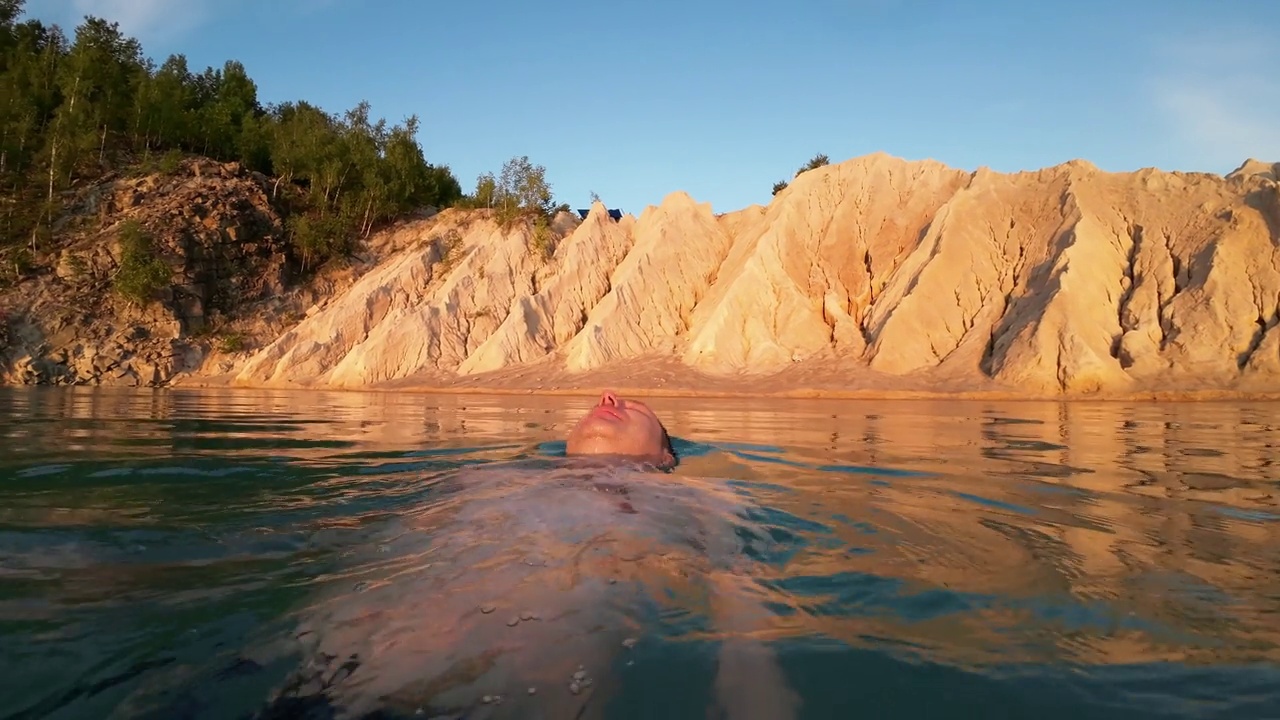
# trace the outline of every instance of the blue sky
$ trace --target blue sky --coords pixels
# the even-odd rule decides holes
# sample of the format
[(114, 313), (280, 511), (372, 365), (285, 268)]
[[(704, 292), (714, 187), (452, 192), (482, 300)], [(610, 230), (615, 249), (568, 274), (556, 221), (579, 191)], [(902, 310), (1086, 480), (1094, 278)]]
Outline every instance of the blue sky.
[(1280, 160), (1280, 0), (1079, 0), (1055, 3), (1026, 1), (800, 0), (790, 8), (779, 2), (671, 0), (540, 3), (494, 0), (474, 4), (404, 0), (27, 0), (28, 14), (72, 29), (86, 12), (120, 22), (158, 63), (172, 52), (186, 53), (193, 70), (234, 58), (245, 64), (264, 102), (305, 99), (336, 113), (368, 99), (375, 115), (395, 121), (416, 113), (422, 122), (420, 139), (429, 161), (450, 165), (468, 191), (478, 175), (519, 154), (545, 166), (558, 201), (584, 208), (593, 189), (611, 206), (635, 213), (679, 189), (723, 212), (770, 200), (770, 187), (819, 151), (838, 161), (879, 150), (908, 159), (932, 158), (963, 169), (1030, 170), (1081, 157), (1114, 172), (1149, 167), (1226, 173), (1249, 156)]

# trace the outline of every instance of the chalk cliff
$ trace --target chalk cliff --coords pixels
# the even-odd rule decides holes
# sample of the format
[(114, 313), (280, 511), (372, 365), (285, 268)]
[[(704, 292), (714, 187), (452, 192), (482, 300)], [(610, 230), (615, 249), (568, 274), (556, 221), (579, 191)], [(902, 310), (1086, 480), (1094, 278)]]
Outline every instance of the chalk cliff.
[(232, 382), (243, 385), (566, 388), (598, 384), (651, 385), (656, 376), (673, 391), (864, 390), (999, 391), (1041, 396), (1183, 390), (1280, 391), (1280, 190), (1274, 166), (1252, 160), (1227, 176), (1154, 170), (1108, 174), (1081, 160), (1034, 172), (967, 171), (875, 154), (803, 173), (769, 204), (719, 216), (683, 193), (615, 223), (600, 204), (546, 256), (524, 228), (503, 232), (492, 222), (447, 213), (398, 231), (420, 235), (416, 245), (393, 254), (346, 291), (237, 367)]
[[(966, 393), (1046, 397), (1213, 393), (1280, 396), (1280, 165), (1250, 159), (1228, 175), (1156, 171), (1108, 173), (1082, 161), (1016, 174), (955, 169), (933, 161), (911, 162), (879, 153), (803, 172), (768, 204), (721, 214), (681, 192), (618, 222), (598, 202), (584, 220), (561, 213), (548, 228), (500, 227), (488, 211), (451, 209), (399, 223), (370, 238), (347, 264), (296, 280), (266, 180), (229, 165), (189, 163), (171, 178), (119, 179), (85, 192), (86, 213), (102, 217), (58, 251), (56, 267), (0, 292), (0, 380), (22, 383), (578, 391), (606, 386), (646, 392), (835, 394)], [(113, 233), (130, 217), (150, 228), (173, 271), (172, 284), (149, 306), (129, 305), (107, 291), (121, 264)]]

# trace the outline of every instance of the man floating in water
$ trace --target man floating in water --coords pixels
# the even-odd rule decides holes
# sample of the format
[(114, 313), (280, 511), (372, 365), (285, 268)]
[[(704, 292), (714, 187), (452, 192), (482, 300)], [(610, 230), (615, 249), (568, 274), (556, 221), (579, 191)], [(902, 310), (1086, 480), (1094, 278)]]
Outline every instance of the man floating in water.
[(342, 587), (302, 612), (306, 619), (297, 637), (312, 663), (296, 674), (261, 718), (285, 717), (322, 707), (325, 717), (484, 717), (557, 718), (609, 717), (608, 703), (649, 696), (644, 663), (654, 647), (691, 641), (645, 631), (661, 624), (665, 612), (707, 621), (691, 640), (718, 642), (714, 701), (728, 718), (793, 718), (795, 700), (769, 648), (753, 635), (769, 628), (772, 615), (764, 608), (746, 571), (741, 536), (769, 537), (744, 517), (742, 500), (720, 483), (652, 471), (676, 466), (676, 456), (666, 428), (647, 404), (606, 391), (567, 434), (565, 461), (497, 463), (451, 471), (429, 479), (429, 501), (406, 511), (398, 533), (345, 577)]
[(606, 391), (601, 396), (598, 403), (571, 429), (566, 441), (566, 454), (571, 456), (594, 455), (636, 459), (649, 462), (660, 468), (669, 468), (675, 464), (674, 452), (667, 431), (651, 408), (641, 401), (619, 398), (616, 394)]

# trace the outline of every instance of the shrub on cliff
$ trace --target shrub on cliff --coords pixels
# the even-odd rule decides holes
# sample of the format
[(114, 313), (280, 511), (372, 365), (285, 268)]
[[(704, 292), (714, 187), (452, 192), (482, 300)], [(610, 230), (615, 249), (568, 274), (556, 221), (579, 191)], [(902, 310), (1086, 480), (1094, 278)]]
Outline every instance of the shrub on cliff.
[[(827, 155), (823, 154), (817, 154), (795, 172), (793, 178), (805, 172), (825, 166), (829, 164), (829, 159)], [(788, 187), (790, 183), (783, 181), (775, 182), (772, 187), (772, 195), (776, 196)]]
[(126, 221), (122, 226), (119, 233), (121, 256), (119, 267), (113, 279), (113, 286), (120, 295), (136, 305), (144, 306), (154, 299), (156, 293), (168, 283), (172, 276), (172, 269), (158, 256), (151, 236), (135, 221)]
[(829, 159), (827, 155), (823, 154), (817, 154), (796, 172), (796, 176), (810, 170), (825, 166), (829, 164)]

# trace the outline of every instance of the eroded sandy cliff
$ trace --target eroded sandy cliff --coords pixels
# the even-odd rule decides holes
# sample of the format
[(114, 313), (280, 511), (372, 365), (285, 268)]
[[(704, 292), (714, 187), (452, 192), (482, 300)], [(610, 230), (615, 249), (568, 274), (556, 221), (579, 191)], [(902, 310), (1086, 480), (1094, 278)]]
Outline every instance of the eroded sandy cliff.
[(601, 384), (697, 391), (856, 390), (1000, 391), (1039, 396), (1183, 390), (1280, 391), (1280, 261), (1280, 190), (1274, 166), (1252, 160), (1227, 177), (1151, 170), (1112, 175), (1079, 160), (1033, 173), (970, 172), (877, 154), (803, 173), (769, 205), (718, 216), (680, 192), (639, 215), (614, 222), (599, 204), (546, 255), (526, 230), (501, 231), (493, 222), (450, 212), (398, 230), (412, 240), (351, 287), (235, 368), (231, 382), (241, 385), (562, 388)]

